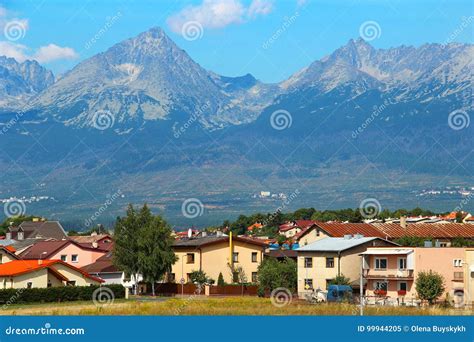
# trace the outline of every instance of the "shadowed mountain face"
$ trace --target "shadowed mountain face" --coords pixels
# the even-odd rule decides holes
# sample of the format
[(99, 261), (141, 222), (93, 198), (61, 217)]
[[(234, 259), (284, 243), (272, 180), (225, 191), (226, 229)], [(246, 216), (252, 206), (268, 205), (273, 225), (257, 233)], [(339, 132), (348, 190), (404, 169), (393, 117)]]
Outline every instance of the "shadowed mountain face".
[[(180, 203), (191, 196), (202, 198), (214, 213), (213, 219), (243, 211), (270, 210), (279, 205), (254, 203), (250, 194), (266, 189), (289, 193), (298, 187), (301, 194), (292, 206), (317, 206), (321, 207), (357, 206), (360, 198), (377, 192), (386, 205), (408, 206), (422, 204), (416, 194), (417, 190), (435, 186), (470, 185), (474, 182), (472, 104), (473, 46), (464, 44), (426, 44), (418, 48), (404, 46), (383, 50), (374, 48), (362, 40), (351, 40), (344, 46), (278, 84), (263, 84), (249, 74), (239, 77), (224, 77), (204, 69), (171, 41), (161, 29), (155, 28), (113, 46), (104, 52), (82, 62), (53, 84), (53, 75), (34, 62), (25, 62), (29, 67), (22, 66), (11, 59), (0, 59), (0, 68), (8, 64), (1, 76), (5, 85), (0, 90), (0, 102), (3, 113), (0, 117), (0, 165), (4, 171), (0, 184), (0, 198), (30, 194), (47, 194), (59, 201), (46, 209), (59, 217), (94, 213), (104, 196), (120, 189), (125, 195), (122, 203), (117, 199), (115, 216), (126, 202), (149, 202), (181, 222)], [(438, 203), (437, 209), (452, 210), (459, 200)], [(10, 108), (22, 109), (20, 115)]]

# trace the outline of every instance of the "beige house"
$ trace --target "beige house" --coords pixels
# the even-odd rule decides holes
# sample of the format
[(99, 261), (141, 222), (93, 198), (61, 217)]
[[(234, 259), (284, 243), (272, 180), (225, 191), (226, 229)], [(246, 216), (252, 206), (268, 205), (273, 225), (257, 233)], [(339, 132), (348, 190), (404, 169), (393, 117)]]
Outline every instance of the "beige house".
[(465, 248), (465, 258), (463, 266), (464, 266), (464, 303), (473, 305), (474, 301), (474, 248)]
[(10, 261), (17, 260), (18, 258), (14, 253), (13, 251), (8, 249), (8, 247), (4, 247), (0, 246), (0, 264), (2, 264), (6, 263)]
[(347, 235), (344, 237), (338, 238), (326, 237), (304, 246), (297, 249), (298, 296), (303, 296), (315, 289), (319, 288), (325, 290), (332, 279), (339, 275), (343, 275), (350, 280), (353, 287), (359, 287), (360, 269), (360, 258), (359, 254), (367, 250), (368, 247), (381, 246), (396, 246), (396, 244), (377, 237), (364, 237), (361, 235)]
[(217, 282), (219, 274), (221, 272), (226, 283), (231, 283), (234, 281), (231, 267), (240, 267), (245, 275), (247, 282), (257, 282), (257, 270), (263, 258), (263, 254), (266, 247), (265, 243), (256, 239), (252, 239), (241, 237), (217, 236), (205, 236), (203, 237), (178, 240), (173, 244), (173, 249), (178, 259), (176, 263), (172, 266), (171, 274), (169, 274), (168, 280), (174, 282), (189, 282), (191, 272), (196, 271), (201, 271), (205, 272), (207, 276)]
[(59, 260), (14, 260), (0, 265), (0, 289), (17, 288), (42, 288), (60, 286), (80, 286), (97, 285), (103, 282), (102, 279), (94, 277), (83, 271), (77, 268)]

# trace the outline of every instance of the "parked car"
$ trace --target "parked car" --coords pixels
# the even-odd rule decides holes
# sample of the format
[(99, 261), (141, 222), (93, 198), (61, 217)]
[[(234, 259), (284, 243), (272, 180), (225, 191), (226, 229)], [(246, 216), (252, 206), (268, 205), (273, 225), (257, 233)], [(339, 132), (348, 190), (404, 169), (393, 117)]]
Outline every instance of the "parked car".
[(327, 292), (327, 301), (330, 302), (344, 302), (342, 301), (352, 302), (353, 300), (353, 291), (351, 286), (345, 285), (330, 285)]

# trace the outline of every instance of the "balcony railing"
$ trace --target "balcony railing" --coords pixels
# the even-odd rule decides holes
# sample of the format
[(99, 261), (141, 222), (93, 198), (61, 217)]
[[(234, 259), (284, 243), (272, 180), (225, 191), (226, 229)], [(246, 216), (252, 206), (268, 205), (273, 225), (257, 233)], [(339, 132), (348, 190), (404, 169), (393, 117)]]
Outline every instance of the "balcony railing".
[(412, 279), (413, 277), (413, 270), (403, 270), (391, 269), (379, 270), (369, 269), (371, 270), (366, 269), (365, 271), (364, 269), (364, 276), (365, 278), (374, 279), (381, 279), (388, 278), (401, 279), (405, 278)]

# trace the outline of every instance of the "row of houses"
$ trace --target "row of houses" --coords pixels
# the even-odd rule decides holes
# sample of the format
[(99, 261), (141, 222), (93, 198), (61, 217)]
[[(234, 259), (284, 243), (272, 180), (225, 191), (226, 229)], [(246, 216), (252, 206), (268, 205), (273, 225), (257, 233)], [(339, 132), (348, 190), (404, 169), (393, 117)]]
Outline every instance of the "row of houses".
[[(298, 277), (297, 292), (302, 297), (316, 289), (327, 289), (332, 279), (342, 275), (350, 280), (352, 287), (358, 291), (362, 280), (363, 292), (369, 296), (385, 296), (399, 301), (416, 297), (414, 284), (420, 271), (435, 270), (443, 275), (446, 283), (446, 294), (450, 296), (461, 293), (469, 299), (474, 288), (474, 248), (451, 247), (456, 238), (474, 239), (474, 225), (453, 223), (433, 224), (405, 224), (401, 223), (352, 223), (305, 221), (290, 222), (280, 227), (281, 234), (294, 231), (288, 235), (293, 244), (290, 248), (285, 249), (270, 242), (264, 237), (234, 236), (218, 232), (212, 235), (196, 231), (177, 234), (173, 249), (178, 259), (167, 276), (164, 282), (190, 283), (192, 271), (202, 271), (216, 282), (221, 274), (226, 283), (235, 282), (235, 269), (239, 268), (244, 276), (245, 282), (258, 283), (258, 268), (265, 257), (274, 257), (280, 260), (290, 258), (296, 261)], [(17, 227), (10, 227), (5, 238), (0, 240), (0, 288), (44, 287), (65, 285), (108, 284), (136, 285), (142, 280), (128, 277), (113, 264), (113, 237), (107, 234), (93, 234), (89, 236), (68, 236), (59, 222), (45, 221), (23, 222)], [(404, 236), (431, 238), (423, 247), (400, 246), (395, 240)]]

